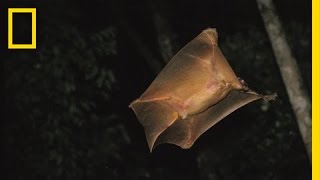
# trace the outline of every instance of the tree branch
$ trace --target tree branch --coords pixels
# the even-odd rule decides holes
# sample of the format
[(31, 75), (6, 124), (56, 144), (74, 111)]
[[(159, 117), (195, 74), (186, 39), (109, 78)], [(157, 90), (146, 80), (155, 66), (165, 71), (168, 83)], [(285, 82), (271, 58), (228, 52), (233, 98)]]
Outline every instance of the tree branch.
[(302, 77), (298, 66), (296, 60), (291, 51), (287, 41), (285, 35), (282, 25), (276, 11), (275, 5), (274, 5), (272, 0), (257, 0), (258, 7), (261, 15), (273, 49), (276, 60), (282, 76), (292, 107), (296, 117), (300, 132), (308, 154), (310, 159), (312, 154), (311, 151), (311, 110), (311, 103), (305, 87), (303, 83)]

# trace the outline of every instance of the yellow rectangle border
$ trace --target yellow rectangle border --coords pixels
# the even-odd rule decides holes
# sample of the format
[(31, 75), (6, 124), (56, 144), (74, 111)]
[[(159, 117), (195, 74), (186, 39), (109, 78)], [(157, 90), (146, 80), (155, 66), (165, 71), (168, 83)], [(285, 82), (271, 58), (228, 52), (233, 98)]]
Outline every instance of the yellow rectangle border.
[(320, 103), (319, 95), (320, 89), (319, 83), (320, 79), (319, 80), (320, 70), (320, 43), (319, 38), (320, 38), (319, 34), (320, 30), (320, 5), (319, 0), (312, 0), (312, 180), (319, 180), (320, 178), (320, 124), (319, 119), (320, 121), (320, 115), (319, 111), (320, 107), (319, 103)]
[[(8, 49), (36, 49), (36, 8), (9, 8), (8, 11)], [(13, 13), (31, 13), (32, 15), (32, 43), (30, 44), (13, 44)]]

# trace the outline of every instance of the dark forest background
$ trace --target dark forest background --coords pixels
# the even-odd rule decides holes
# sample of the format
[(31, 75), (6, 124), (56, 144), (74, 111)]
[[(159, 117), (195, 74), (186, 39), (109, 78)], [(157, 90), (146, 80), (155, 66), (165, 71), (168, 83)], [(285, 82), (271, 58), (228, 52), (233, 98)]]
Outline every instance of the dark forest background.
[[(257, 179), (264, 180), (311, 179), (311, 166), (299, 133), (298, 127), (289, 102), (256, 2), (252, 0), (235, 1), (227, 0), (173, 1), (168, 0), (140, 1), (132, 0), (114, 1), (96, 0), (87, 1), (71, 0), (53, 0), (39, 1), (7, 0), (0, 4), (1, 90), (1, 153), (1, 179), (169, 179), (240, 180)], [(219, 35), (219, 46), (238, 76), (245, 80), (251, 88), (266, 94), (274, 92), (278, 94), (277, 100), (272, 102), (258, 101), (250, 104), (238, 110), (213, 127), (200, 138), (191, 149), (185, 150), (173, 145), (165, 144), (157, 147), (153, 153), (149, 152), (143, 129), (128, 104), (141, 95), (155, 77), (157, 73), (176, 52), (208, 26), (217, 28)], [(284, 27), (287, 38), (300, 67), (306, 85), (311, 96), (311, 1), (297, 0), (276, 0), (275, 4)], [(7, 50), (7, 11), (8, 7), (37, 7), (37, 50)], [(14, 23), (16, 41), (27, 42), (30, 38), (24, 36), (30, 32), (30, 23), (27, 19), (21, 18)]]

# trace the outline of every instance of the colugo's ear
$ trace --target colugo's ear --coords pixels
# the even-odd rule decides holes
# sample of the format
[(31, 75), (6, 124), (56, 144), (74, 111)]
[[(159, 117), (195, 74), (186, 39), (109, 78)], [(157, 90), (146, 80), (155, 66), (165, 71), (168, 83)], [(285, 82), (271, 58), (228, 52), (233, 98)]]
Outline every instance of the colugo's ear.
[(156, 145), (163, 143), (170, 143), (175, 144), (183, 148), (187, 148), (191, 147), (198, 137), (226, 116), (244, 105), (258, 99), (262, 98), (266, 100), (274, 99), (277, 95), (271, 95), (267, 96), (259, 94), (249, 89), (243, 80), (239, 80), (220, 50), (217, 43), (218, 35), (215, 29), (210, 28), (205, 30), (180, 50), (163, 69), (143, 94), (129, 105), (134, 111), (140, 122), (144, 127), (149, 147), (151, 151)]

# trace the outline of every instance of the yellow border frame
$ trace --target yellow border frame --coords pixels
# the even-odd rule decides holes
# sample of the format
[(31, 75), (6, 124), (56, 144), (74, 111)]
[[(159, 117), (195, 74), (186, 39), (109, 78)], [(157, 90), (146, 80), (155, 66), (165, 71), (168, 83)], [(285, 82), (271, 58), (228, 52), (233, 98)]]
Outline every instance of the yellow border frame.
[[(8, 8), (8, 49), (36, 49), (36, 8)], [(31, 13), (32, 15), (32, 43), (30, 44), (13, 44), (13, 13)]]
[(319, 0), (312, 0), (312, 180), (319, 180), (320, 178), (320, 151), (320, 121), (319, 123), (320, 117), (319, 109), (320, 107), (319, 96), (320, 88), (319, 84), (320, 78), (319, 80), (320, 70), (320, 43), (319, 38), (320, 38), (319, 34), (320, 28), (320, 4)]

